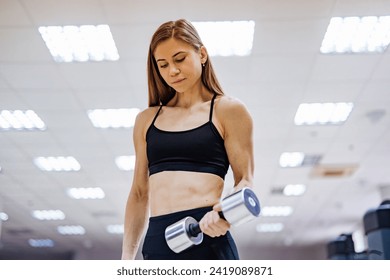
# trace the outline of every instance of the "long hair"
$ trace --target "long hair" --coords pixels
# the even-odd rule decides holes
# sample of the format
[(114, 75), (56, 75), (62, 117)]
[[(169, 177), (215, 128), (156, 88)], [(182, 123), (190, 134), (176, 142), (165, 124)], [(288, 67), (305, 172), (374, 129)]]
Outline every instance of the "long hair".
[[(147, 72), (148, 81), (149, 107), (156, 106), (161, 104), (165, 105), (172, 99), (175, 94), (175, 90), (166, 83), (159, 72), (158, 66), (155, 60), (154, 53), (158, 45), (162, 42), (168, 39), (173, 38), (180, 40), (192, 46), (198, 52), (203, 45), (203, 44), (198, 33), (193, 25), (187, 20), (181, 19), (176, 21), (170, 21), (162, 24), (155, 32), (152, 37), (149, 49), (148, 57)], [(223, 91), (217, 79), (209, 57), (208, 58), (203, 68), (201, 76), (201, 80), (203, 84), (208, 90), (214, 94), (223, 95)]]

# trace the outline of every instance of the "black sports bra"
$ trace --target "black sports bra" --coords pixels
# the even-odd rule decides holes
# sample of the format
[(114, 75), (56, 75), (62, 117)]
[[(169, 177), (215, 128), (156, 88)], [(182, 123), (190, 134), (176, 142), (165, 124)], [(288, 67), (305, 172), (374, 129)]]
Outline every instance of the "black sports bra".
[(157, 128), (154, 124), (157, 117), (163, 105), (161, 105), (152, 122), (146, 134), (147, 150), (147, 155), (149, 163), (149, 176), (164, 171), (188, 171), (209, 173), (217, 175), (224, 179), (229, 167), (229, 162), (223, 139), (212, 122), (212, 117), (214, 102), (216, 95), (211, 100), (209, 121), (195, 128), (183, 131), (164, 131)]

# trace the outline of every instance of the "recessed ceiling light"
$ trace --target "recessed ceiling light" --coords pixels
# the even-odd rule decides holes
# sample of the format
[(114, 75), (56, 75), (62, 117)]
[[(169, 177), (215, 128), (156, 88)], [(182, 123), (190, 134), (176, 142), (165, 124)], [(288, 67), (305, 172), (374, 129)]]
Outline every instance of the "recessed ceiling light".
[(120, 170), (126, 171), (130, 171), (134, 170), (135, 166), (135, 162), (136, 158), (135, 155), (130, 155), (132, 156), (120, 156), (116, 157), (115, 162), (117, 166)]
[(297, 167), (302, 165), (304, 158), (304, 153), (298, 152), (285, 152), (281, 154), (279, 161), (280, 166), (283, 167)]
[(253, 42), (255, 23), (254, 21), (219, 21), (215, 22), (193, 22), (193, 24), (197, 30), (210, 56), (247, 56), (251, 54)]
[(37, 167), (44, 171), (78, 171), (82, 168), (81, 167), (79, 163), (74, 157), (70, 156), (64, 157), (65, 156), (62, 156), (58, 157), (38, 157), (34, 159), (34, 163), (35, 163)]
[(108, 225), (106, 228), (107, 232), (108, 232), (112, 234), (123, 234), (124, 232), (124, 225), (122, 224), (118, 224), (120, 225)]
[(60, 210), (35, 210), (33, 211), (32, 212), (32, 216), (37, 219), (40, 220), (64, 220), (65, 218), (65, 214)]
[(28, 242), (31, 247), (35, 247), (39, 248), (44, 247), (54, 247), (54, 241), (50, 239), (29, 239)]
[(46, 126), (36, 113), (32, 110), (28, 110), (24, 111), (20, 110), (16, 110), (12, 111), (8, 110), (2, 110), (0, 113), (0, 130), (45, 130)]
[(64, 226), (59, 226), (57, 227), (57, 231), (62, 235), (83, 235), (86, 233), (85, 228), (79, 225), (66, 225)]
[(287, 184), (283, 189), (283, 194), (286, 196), (300, 196), (304, 194), (306, 190), (306, 186), (302, 184)]
[(105, 196), (105, 194), (103, 190), (99, 187), (91, 187), (89, 188), (71, 188), (67, 190), (68, 195), (73, 198), (76, 199), (103, 199)]
[(300, 104), (297, 111), (295, 116), (294, 121), (296, 125), (336, 125), (344, 123), (347, 119), (351, 112), (353, 108), (353, 103), (347, 103), (342, 102), (338, 103), (304, 103)]
[(330, 22), (325, 35), (320, 49), (321, 53), (327, 54), (344, 53), (359, 53), (384, 52), (390, 43), (390, 16), (366, 16), (364, 17), (335, 17), (331, 18)]
[(290, 168), (308, 166), (312, 166), (316, 165), (321, 159), (322, 157), (323, 156), (314, 154), (310, 155), (311, 154), (305, 154), (301, 152), (285, 152), (283, 153), (282, 153), (279, 159), (279, 163), (280, 167), (285, 168)]
[(103, 24), (95, 26), (91, 25), (73, 26), (42, 26), (38, 29), (50, 52), (56, 62), (71, 62), (75, 61), (79, 62), (94, 61), (101, 61), (105, 60), (110, 61), (115, 61), (119, 59), (119, 54), (112, 36), (109, 26)]
[(0, 212), (0, 221), (7, 221), (9, 217), (5, 212)]
[(274, 217), (285, 216), (289, 216), (291, 215), (293, 211), (292, 207), (288, 206), (266, 206), (262, 208), (261, 215), (267, 217)]
[(272, 233), (279, 232), (283, 230), (284, 226), (282, 223), (266, 223), (262, 224), (258, 224), (256, 227), (256, 231), (262, 233)]
[(135, 120), (137, 116), (141, 109), (135, 108), (123, 108), (121, 109), (99, 109), (89, 110), (87, 113), (89, 118), (94, 126), (98, 128), (130, 128), (134, 126)]

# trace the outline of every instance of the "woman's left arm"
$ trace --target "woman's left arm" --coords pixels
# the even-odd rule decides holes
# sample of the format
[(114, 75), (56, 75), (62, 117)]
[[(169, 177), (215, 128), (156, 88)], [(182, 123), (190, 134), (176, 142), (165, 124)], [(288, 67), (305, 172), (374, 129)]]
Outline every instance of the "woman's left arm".
[(253, 121), (245, 105), (236, 99), (225, 97), (220, 100), (218, 115), (222, 116), (220, 117), (226, 149), (231, 167), (233, 172), (234, 180), (234, 188), (233, 192), (237, 191), (246, 186), (249, 187), (253, 187), (254, 162), (253, 147)]
[[(254, 160), (253, 151), (253, 124), (252, 119), (247, 109), (244, 104), (237, 100), (229, 97), (223, 97), (218, 100), (216, 114), (218, 125), (224, 139), (225, 146), (234, 177), (234, 187), (232, 192), (235, 192), (244, 187), (253, 187)], [(213, 210), (205, 215), (199, 223), (203, 232), (212, 237), (224, 235), (230, 227), (229, 223), (218, 216), (218, 211), (221, 211), (221, 205), (219, 203), (214, 206)]]

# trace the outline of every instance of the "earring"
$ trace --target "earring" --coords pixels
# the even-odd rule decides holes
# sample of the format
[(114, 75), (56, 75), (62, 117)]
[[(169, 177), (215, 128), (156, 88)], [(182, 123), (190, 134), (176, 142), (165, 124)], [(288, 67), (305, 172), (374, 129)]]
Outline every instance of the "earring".
[(202, 63), (202, 66), (205, 67), (205, 63)]

